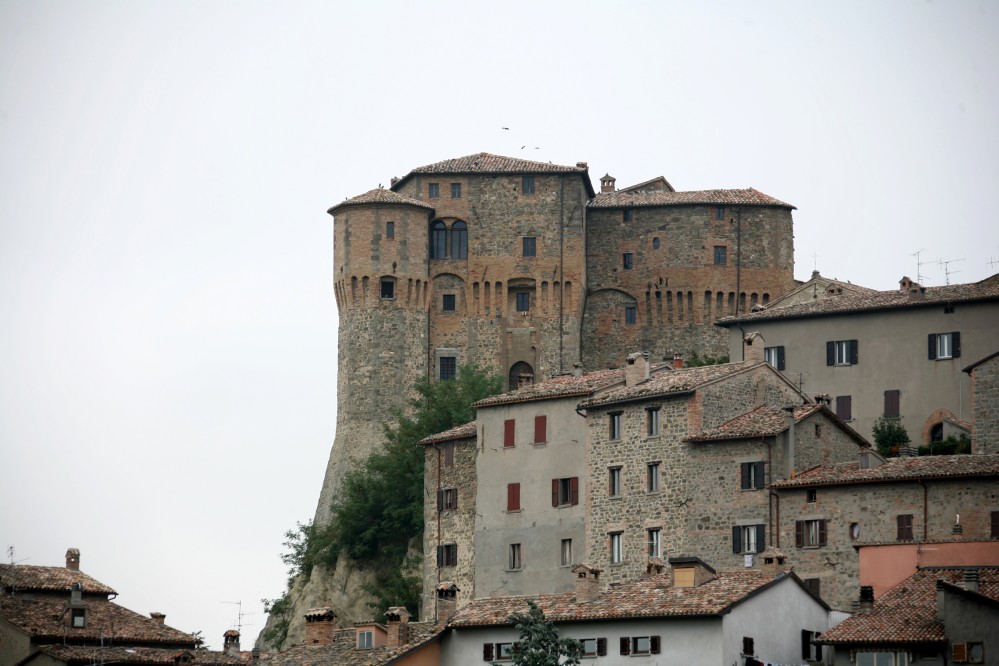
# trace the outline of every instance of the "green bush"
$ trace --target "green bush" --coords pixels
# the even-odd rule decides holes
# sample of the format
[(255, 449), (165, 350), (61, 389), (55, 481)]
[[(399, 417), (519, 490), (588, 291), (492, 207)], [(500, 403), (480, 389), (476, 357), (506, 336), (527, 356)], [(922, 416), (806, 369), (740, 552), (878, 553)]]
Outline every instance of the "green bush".
[(900, 417), (879, 417), (874, 424), (872, 433), (878, 453), (886, 457), (898, 456), (900, 449), (911, 441)]

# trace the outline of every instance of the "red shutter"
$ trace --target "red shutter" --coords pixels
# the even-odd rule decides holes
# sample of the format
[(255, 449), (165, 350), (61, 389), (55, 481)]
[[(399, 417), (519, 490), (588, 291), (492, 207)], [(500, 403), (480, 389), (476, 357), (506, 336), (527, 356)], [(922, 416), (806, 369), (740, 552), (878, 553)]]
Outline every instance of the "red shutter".
[(660, 636), (650, 636), (650, 654), (660, 654)]
[(542, 443), (547, 442), (547, 417), (544, 415), (535, 416), (535, 420), (534, 443)]
[(884, 392), (884, 416), (887, 418), (895, 418), (900, 416), (900, 390), (889, 390)]
[(552, 506), (555, 507), (559, 506), (559, 499), (558, 495), (559, 485), (559, 481), (556, 477), (556, 479), (552, 479)]
[(818, 521), (818, 534), (819, 546), (827, 546), (827, 520), (823, 519)]
[(504, 423), (504, 447), (513, 447), (515, 444), (515, 419), (507, 419)]
[(570, 499), (572, 505), (578, 505), (579, 501), (579, 496), (578, 477), (571, 477), (570, 482)]
[(520, 510), (520, 483), (511, 483), (506, 487), (508, 488), (507, 509), (509, 511), (516, 511)]
[(804, 521), (795, 521), (795, 546), (799, 548), (804, 547)]
[(630, 638), (626, 637), (622, 637), (620, 640), (620, 655), (630, 655)]

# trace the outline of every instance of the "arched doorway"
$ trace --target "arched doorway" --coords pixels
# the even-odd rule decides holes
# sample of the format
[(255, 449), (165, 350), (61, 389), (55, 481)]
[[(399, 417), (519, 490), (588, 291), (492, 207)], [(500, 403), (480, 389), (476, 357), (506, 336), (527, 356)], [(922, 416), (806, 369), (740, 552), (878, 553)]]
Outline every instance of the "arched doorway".
[(509, 389), (512, 390), (523, 387), (533, 385), (534, 381), (534, 371), (531, 365), (525, 362), (521, 361), (514, 364), (511, 368), (509, 376)]

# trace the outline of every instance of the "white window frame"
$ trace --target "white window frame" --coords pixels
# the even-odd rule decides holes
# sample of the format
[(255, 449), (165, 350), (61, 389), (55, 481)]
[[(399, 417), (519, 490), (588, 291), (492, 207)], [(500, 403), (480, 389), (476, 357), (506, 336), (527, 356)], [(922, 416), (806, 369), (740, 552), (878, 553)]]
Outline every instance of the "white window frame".
[(764, 350), (765, 360), (769, 365), (776, 369), (778, 368), (778, 363), (779, 347), (766, 347)]
[(850, 340), (843, 340), (841, 341), (834, 341), (834, 365), (850, 365)]
[(623, 551), (623, 532), (614, 532), (609, 534), (610, 556), (610, 564), (620, 564), (624, 562)]
[(561, 539), (560, 554), (560, 558), (561, 566), (569, 566), (573, 564), (572, 547), (572, 538), (567, 538), (565, 539)]
[(656, 407), (647, 409), (647, 436), (652, 437), (658, 437), (661, 433), (661, 417), (660, 408)]
[(373, 630), (362, 630), (357, 632), (357, 645), (358, 649), (371, 649), (374, 647), (373, 642)]
[(608, 497), (622, 497), (622, 480), (621, 476), (622, 472), (622, 468), (618, 466), (608, 468)]
[(936, 335), (936, 359), (949, 359), (953, 358), (953, 333), (941, 333)]
[(648, 540), (648, 553), (649, 557), (662, 558), (662, 529), (657, 527), (658, 528), (651, 528), (647, 530)]
[(740, 526), (741, 530), (741, 534), (742, 554), (753, 554), (761, 552), (757, 543), (757, 525), (746, 525)]

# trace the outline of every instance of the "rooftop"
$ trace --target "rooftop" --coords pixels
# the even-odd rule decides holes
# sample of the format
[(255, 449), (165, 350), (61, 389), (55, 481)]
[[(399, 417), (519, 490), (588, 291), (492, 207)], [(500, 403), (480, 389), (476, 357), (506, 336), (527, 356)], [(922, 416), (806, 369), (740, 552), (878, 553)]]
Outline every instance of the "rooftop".
[(278, 653), (272, 653), (261, 656), (259, 663), (278, 666), (382, 666), (391, 663), (397, 659), (436, 639), (444, 629), (443, 625), (409, 622), (409, 642), (399, 648), (391, 649), (386, 646), (364, 649), (356, 648), (356, 630), (352, 628), (335, 630), (333, 643), (327, 646), (303, 644)]
[[(763, 404), (714, 428), (708, 429), (685, 440), (691, 442), (704, 442), (773, 437), (788, 429), (786, 408), (773, 404)], [(793, 410), (795, 422), (799, 422), (815, 413), (829, 410), (818, 404), (794, 405)]]
[(445, 431), (431, 435), (419, 441), (418, 444), (427, 445), (443, 442), (475, 438), (477, 434), (477, 422), (473, 421), (465, 424), (460, 425)]
[(595, 391), (624, 380), (624, 370), (604, 370), (586, 373), (578, 377), (571, 375), (559, 375), (531, 385), (502, 394), (489, 397), (474, 403), (477, 408), (534, 401), (555, 398), (576, 397), (589, 395)]
[(423, 208), (433, 211), (434, 207), (420, 200), (400, 195), (392, 191), (380, 187), (352, 198), (347, 199), (330, 207), (327, 212), (330, 214), (339, 209), (350, 206), (358, 206), (374, 204), (384, 204), (407, 205)]
[(764, 194), (753, 188), (745, 189), (719, 189), (675, 192), (663, 191), (651, 191), (637, 192), (626, 190), (598, 193), (589, 203), (589, 208), (619, 208), (688, 205), (731, 205), (772, 206), (795, 209), (795, 206)]
[(84, 594), (117, 595), (115, 590), (84, 573), (61, 567), (4, 564), (0, 564), (0, 589), (8, 591), (12, 589), (23, 592), (68, 592), (74, 583), (80, 583)]
[(848, 485), (864, 483), (901, 482), (915, 480), (980, 477), (999, 477), (999, 454), (978, 454), (974, 455), (955, 455), (888, 458), (883, 465), (861, 470), (858, 462), (821, 465), (802, 472), (793, 479), (778, 481), (772, 485), (776, 488), (785, 488)]
[[(218, 666), (233, 666), (245, 664), (243, 660), (221, 652), (202, 650), (183, 650), (164, 648), (132, 647), (111, 647), (60, 645), (41, 646), (39, 652), (69, 664), (142, 664), (172, 666), (179, 664), (186, 664)], [(190, 656), (190, 661), (183, 660), (183, 656)]]
[(587, 174), (587, 168), (578, 166), (570, 166), (558, 165), (550, 163), (495, 155), (484, 152), (444, 160), (412, 169), (411, 174), (423, 173), (430, 174), (504, 173), (574, 173)]
[(762, 362), (753, 364), (742, 362), (676, 369), (666, 366), (653, 369), (648, 380), (631, 386), (624, 386), (607, 391), (581, 402), (580, 409), (639, 400), (652, 397), (689, 393), (701, 386), (717, 380), (747, 371), (751, 368), (768, 365)]

